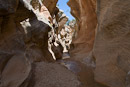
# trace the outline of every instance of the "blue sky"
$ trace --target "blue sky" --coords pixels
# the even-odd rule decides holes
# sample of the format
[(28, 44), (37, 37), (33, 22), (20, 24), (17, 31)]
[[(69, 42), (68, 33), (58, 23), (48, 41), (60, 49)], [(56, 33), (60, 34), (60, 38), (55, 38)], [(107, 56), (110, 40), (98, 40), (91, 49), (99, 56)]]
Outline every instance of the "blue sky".
[(67, 16), (69, 19), (70, 20), (74, 19), (74, 18), (70, 13), (70, 8), (67, 4), (67, 2), (70, 0), (58, 0), (58, 3), (57, 4), (60, 9), (64, 11), (64, 12)]

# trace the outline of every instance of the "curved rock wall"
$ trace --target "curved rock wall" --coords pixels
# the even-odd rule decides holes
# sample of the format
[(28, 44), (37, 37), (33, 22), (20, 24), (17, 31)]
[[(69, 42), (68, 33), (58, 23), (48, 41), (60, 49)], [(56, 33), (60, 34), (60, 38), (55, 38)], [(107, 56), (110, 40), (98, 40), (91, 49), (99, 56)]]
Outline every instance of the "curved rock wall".
[[(72, 15), (76, 18), (78, 26), (78, 33), (77, 37), (73, 40), (74, 48), (70, 53), (71, 59), (64, 60), (53, 63), (48, 63), (44, 61), (53, 61), (52, 57), (48, 50), (48, 32), (52, 29), (51, 21), (49, 17), (53, 18), (59, 11), (56, 6), (57, 0), (44, 0), (43, 3), (46, 6), (40, 6), (39, 0), (1, 0), (0, 3), (0, 87), (37, 87), (46, 86), (50, 87), (55, 86), (63, 87), (61, 86), (70, 87), (130, 87), (130, 57), (129, 59), (130, 46), (129, 42), (130, 40), (129, 36), (130, 22), (130, 4), (129, 0), (97, 0), (97, 5), (95, 0), (71, 0), (67, 3), (71, 8)], [(43, 10), (46, 10), (47, 16), (45, 16)], [(63, 20), (62, 25), (68, 20)], [(59, 54), (59, 51), (56, 50), (56, 53)], [(54, 27), (58, 29), (57, 25)], [(58, 55), (60, 58), (62, 54)], [(55, 18), (56, 21), (59, 18)], [(46, 76), (43, 75), (46, 74)]]
[(77, 38), (73, 40), (73, 43), (76, 45), (75, 50), (79, 50), (81, 47), (82, 45), (83, 50), (82, 48), (82, 52), (84, 50), (86, 52), (90, 52), (92, 50), (94, 42), (95, 34), (95, 30), (97, 25), (96, 10), (95, 12), (96, 5), (95, 7), (96, 0), (69, 0), (68, 4), (71, 8), (71, 12), (74, 17), (76, 18), (78, 25), (78, 31), (77, 31), (78, 33)]
[[(78, 86), (81, 84), (80, 83), (77, 76), (73, 73), (64, 67), (60, 64), (55, 62), (50, 53), (48, 50), (48, 32), (52, 30), (53, 32), (52, 24), (54, 15), (56, 15), (58, 11), (57, 12), (56, 6), (57, 0), (44, 0), (42, 4), (42, 0), (1, 0), (0, 3), (0, 87), (38, 87), (45, 86), (50, 87), (55, 86), (60, 87), (64, 86), (65, 87), (73, 87)], [(60, 16), (58, 21), (57, 21), (60, 26), (60, 30), (68, 20), (66, 16), (65, 15), (61, 17)], [(62, 55), (63, 54), (59, 52), (62, 52), (62, 48), (61, 50), (55, 48), (54, 50), (56, 55), (57, 54), (59, 59), (61, 59)], [(58, 28), (59, 26), (57, 27), (53, 26), (54, 28)], [(48, 62), (52, 62), (53, 63), (48, 63)]]
[[(92, 51), (92, 53), (90, 57), (94, 57), (96, 65), (94, 71), (94, 75), (95, 81), (106, 86), (111, 87), (129, 87), (129, 80), (130, 60), (129, 56), (130, 48), (129, 42), (130, 40), (129, 36), (130, 22), (130, 4), (129, 0), (121, 1), (123, 0), (97, 0), (97, 6), (95, 5), (96, 0), (71, 0), (67, 3), (71, 8), (71, 12), (73, 16), (77, 19), (79, 27), (78, 36), (73, 42), (75, 45), (75, 49), (71, 51), (73, 52), (71, 53), (75, 53), (74, 58), (78, 56), (78, 60), (86, 57), (86, 61), (89, 56), (86, 56), (87, 52), (80, 52), (83, 50), (87, 50)], [(89, 44), (88, 48), (86, 44), (82, 44), (79, 43), (87, 43)], [(97, 29), (95, 34), (96, 25), (98, 24)], [(98, 20), (98, 22), (96, 22), (96, 21), (96, 16)], [(81, 44), (79, 45), (81, 46), (76, 45), (76, 43)], [(95, 36), (95, 41), (94, 39)], [(83, 55), (85, 56), (80, 56)], [(88, 62), (87, 65), (88, 67)]]
[(97, 33), (94, 45), (93, 54), (96, 59), (95, 79), (95, 80), (110, 87), (128, 87), (130, 86), (126, 86), (126, 76), (130, 69), (130, 57), (129, 59), (130, 53), (129, 55), (130, 49), (130, 45), (129, 43), (130, 39), (129, 35), (130, 31), (130, 4), (129, 0), (121, 1), (123, 0), (102, 0), (98, 0), (97, 3), (97, 8), (98, 26)]
[(21, 1), (16, 0), (12, 1), (8, 0), (1, 0), (0, 3), (1, 4), (5, 3), (4, 4), (5, 6), (0, 5), (0, 13), (4, 13), (0, 15), (0, 87), (20, 87), (21, 84), (23, 84), (23, 82), (30, 78), (31, 69), (32, 69), (31, 63), (35, 62), (44, 61), (53, 61), (53, 59), (51, 55), (48, 50), (48, 33), (51, 29), (51, 27), (47, 24), (49, 24), (47, 20), (44, 19), (44, 14), (41, 14), (41, 12), (34, 9), (30, 3), (24, 0), (19, 0)]
[(58, 1), (59, 0), (43, 0), (43, 4), (47, 7), (51, 15), (54, 15), (54, 10), (56, 9), (56, 5)]

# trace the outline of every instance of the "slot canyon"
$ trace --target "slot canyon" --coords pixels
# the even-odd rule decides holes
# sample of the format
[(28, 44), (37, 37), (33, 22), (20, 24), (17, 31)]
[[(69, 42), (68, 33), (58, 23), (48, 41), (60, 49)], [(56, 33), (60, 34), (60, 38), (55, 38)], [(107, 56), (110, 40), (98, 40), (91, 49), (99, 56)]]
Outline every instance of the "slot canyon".
[(130, 87), (130, 35), (130, 0), (69, 0), (67, 3), (71, 10), (72, 17), (76, 18), (68, 23), (68, 18), (63, 11), (57, 6), (58, 0), (0, 0), (0, 87)]

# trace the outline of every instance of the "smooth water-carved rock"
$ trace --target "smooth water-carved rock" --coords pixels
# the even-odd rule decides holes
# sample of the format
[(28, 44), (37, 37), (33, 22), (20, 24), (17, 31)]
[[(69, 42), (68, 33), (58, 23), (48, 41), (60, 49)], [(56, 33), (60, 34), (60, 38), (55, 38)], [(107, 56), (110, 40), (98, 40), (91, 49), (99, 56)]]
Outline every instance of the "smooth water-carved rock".
[[(86, 47), (84, 46), (85, 47), (81, 49), (84, 50), (87, 52), (92, 50), (94, 42), (95, 34), (95, 32), (97, 24), (96, 12), (95, 11), (96, 6), (93, 5), (97, 2), (93, 3), (92, 4), (92, 0), (69, 0), (68, 5), (70, 6), (72, 15), (75, 17), (78, 25), (78, 31), (77, 29), (78, 34), (76, 39), (73, 40), (75, 41), (71, 42), (78, 45), (87, 45)], [(80, 47), (76, 47), (75, 51), (79, 49), (80, 49)], [(93, 0), (95, 1), (97, 0)]]
[(0, 87), (19, 87), (24, 81), (24, 79), (25, 81), (30, 73), (31, 68), (31, 64), (29, 62), (25, 57), (23, 53), (19, 53), (21, 54), (17, 54), (12, 57), (8, 62), (4, 68), (1, 75), (2, 75), (1, 78), (1, 83)]
[[(53, 59), (51, 55), (48, 50), (48, 33), (51, 29), (49, 21), (44, 19), (44, 14), (39, 11), (41, 10), (38, 10), (34, 9), (32, 5), (27, 1), (23, 0), (20, 0), (19, 5), (17, 4), (15, 4), (15, 1), (11, 1), (7, 0), (3, 2), (5, 2), (5, 6), (8, 5), (12, 6), (7, 13), (3, 13), (0, 18), (0, 62), (0, 87), (19, 87), (21, 86), (28, 87), (30, 81), (29, 81), (32, 76), (31, 71), (31, 67), (32, 69), (31, 63), (43, 61), (53, 61)], [(11, 8), (15, 9), (12, 11), (10, 11)], [(4, 3), (0, 3), (1, 4), (3, 4)], [(1, 11), (6, 11), (4, 10), (3, 10)]]
[[(95, 0), (71, 0), (67, 3), (71, 8), (71, 13), (76, 19), (76, 24), (79, 26), (64, 26), (68, 19), (56, 6), (57, 0), (1, 0), (0, 3), (0, 66), (0, 87), (39, 87), (41, 86), (50, 87), (54, 86), (59, 87), (65, 86), (66, 87), (74, 87), (78, 86), (83, 87), (129, 87), (129, 80), (130, 60), (129, 56), (130, 47), (129, 43), (130, 39), (129, 37), (129, 33), (130, 25), (129, 27), (130, 19), (130, 4), (129, 0), (121, 1), (123, 0), (97, 0), (97, 5)], [(46, 63), (54, 60), (48, 50), (48, 43), (52, 48), (52, 50), (57, 59), (66, 58), (70, 58), (62, 61), (64, 62), (52, 63)], [(68, 53), (70, 48), (71, 41), (73, 44), (73, 50), (69, 51), (70, 55), (62, 53)], [(72, 42), (72, 37), (74, 33), (74, 29), (76, 32), (76, 36)], [(48, 35), (50, 40), (48, 41)]]
[(127, 74), (126, 79), (126, 87), (130, 87), (130, 70)]
[(123, 0), (114, 0), (116, 1), (108, 0), (101, 0), (97, 1), (97, 8), (98, 26), (97, 33), (94, 46), (93, 53), (94, 56), (96, 60), (95, 79), (96, 81), (111, 87), (126, 87), (125, 82), (126, 75), (127, 73), (130, 69), (130, 57), (129, 59), (130, 53), (129, 55), (130, 50), (130, 46), (129, 42), (130, 40), (129, 36), (130, 30), (129, 32), (130, 26), (129, 27), (130, 17), (130, 4), (129, 0), (121, 1)]
[(83, 61), (84, 58), (88, 58), (87, 57), (91, 51), (92, 51), (95, 37), (95, 34), (97, 23), (96, 8), (95, 3), (96, 5), (96, 0), (69, 0), (68, 5), (69, 5), (71, 9), (71, 13), (76, 19), (77, 26), (75, 30), (76, 32), (72, 42), (73, 48), (70, 52), (72, 58), (77, 59), (75, 60)]
[(35, 87), (42, 87), (40, 86), (47, 87), (53, 87), (51, 86), (60, 87), (78, 87), (80, 86), (80, 82), (78, 80), (77, 76), (75, 74), (68, 70), (66, 68), (59, 64), (49, 63), (50, 64), (43, 62), (39, 63), (35, 63), (35, 67), (36, 67), (34, 70), (35, 76), (34, 78), (36, 82), (34, 86)]
[[(130, 49), (129, 40), (130, 40), (129, 35), (129, 28), (130, 16), (129, 18), (130, 12), (130, 4), (128, 0), (124, 1), (118, 0), (113, 1), (111, 0), (97, 0), (97, 5), (96, 4), (96, 0), (71, 0), (67, 3), (71, 8), (71, 12), (74, 17), (76, 17), (78, 24), (79, 29), (78, 34), (78, 38), (73, 41), (75, 49), (71, 52), (73, 57), (79, 59), (80, 61), (80, 58), (84, 58), (84, 60), (91, 62), (91, 61), (86, 58), (89, 58), (87, 53), (92, 51), (92, 57), (94, 57), (94, 62), (95, 60), (96, 65), (96, 67), (94, 63), (95, 70), (94, 77), (96, 81), (97, 82), (104, 85), (104, 86), (117, 87), (126, 87), (125, 80), (127, 73), (130, 69), (130, 64), (129, 53)], [(97, 31), (96, 28), (97, 23), (96, 19), (96, 15), (98, 20), (98, 24)], [(96, 30), (96, 34), (95, 35), (95, 30)], [(96, 5), (97, 6), (97, 10), (96, 7)], [(97, 16), (96, 14), (97, 11)], [(93, 46), (94, 43), (94, 48)]]

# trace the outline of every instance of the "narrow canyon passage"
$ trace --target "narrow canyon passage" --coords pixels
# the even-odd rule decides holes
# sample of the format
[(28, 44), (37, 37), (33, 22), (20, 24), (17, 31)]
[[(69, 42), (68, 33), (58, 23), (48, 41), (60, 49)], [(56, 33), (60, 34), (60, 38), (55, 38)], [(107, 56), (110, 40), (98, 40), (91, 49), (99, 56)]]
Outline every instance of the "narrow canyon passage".
[(122, 0), (67, 0), (0, 0), (0, 87), (130, 87), (130, 43), (129, 45), (130, 39), (129, 35), (130, 29), (130, 0)]

